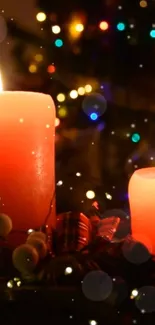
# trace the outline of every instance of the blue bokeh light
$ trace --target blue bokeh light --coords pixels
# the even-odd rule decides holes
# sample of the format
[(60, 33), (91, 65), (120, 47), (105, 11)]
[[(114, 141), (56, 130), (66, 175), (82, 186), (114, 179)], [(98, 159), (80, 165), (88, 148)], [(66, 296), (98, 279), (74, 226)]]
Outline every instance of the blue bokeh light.
[(150, 36), (153, 38), (155, 38), (155, 30), (151, 30), (150, 32)]
[(57, 39), (55, 42), (55, 46), (58, 47), (62, 47), (63, 45), (63, 41), (61, 39)]
[(138, 133), (134, 133), (131, 138), (132, 142), (136, 143), (140, 141), (140, 135)]
[(93, 120), (94, 121), (98, 119), (98, 115), (96, 113), (92, 113), (90, 116), (91, 120)]
[(125, 24), (122, 22), (121, 22), (117, 24), (117, 29), (120, 31), (124, 31), (125, 29)]

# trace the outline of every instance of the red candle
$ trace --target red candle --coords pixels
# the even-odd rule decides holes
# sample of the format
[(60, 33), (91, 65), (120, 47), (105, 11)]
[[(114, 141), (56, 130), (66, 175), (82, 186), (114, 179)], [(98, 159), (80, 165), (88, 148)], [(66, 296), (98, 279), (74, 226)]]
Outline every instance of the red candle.
[(131, 214), (131, 223), (132, 235), (134, 239), (141, 242), (147, 247), (151, 254), (155, 254), (155, 168), (144, 168), (135, 171), (132, 176), (129, 182), (129, 198)]
[[(0, 107), (1, 111), (0, 118), (0, 212), (7, 214), (11, 217), (13, 225), (13, 230), (27, 230), (30, 228), (37, 228), (43, 225), (50, 207), (50, 203), (55, 191), (54, 141), (55, 129), (55, 108), (52, 98), (48, 95), (38, 93), (26, 92), (14, 92), (2, 91), (0, 94)], [(48, 223), (55, 228), (55, 212), (53, 201), (53, 206)]]

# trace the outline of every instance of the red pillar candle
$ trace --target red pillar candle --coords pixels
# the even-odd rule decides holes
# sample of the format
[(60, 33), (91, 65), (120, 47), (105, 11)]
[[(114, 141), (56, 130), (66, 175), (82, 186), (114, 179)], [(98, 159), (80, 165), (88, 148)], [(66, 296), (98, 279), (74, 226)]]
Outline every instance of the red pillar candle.
[(135, 240), (139, 241), (147, 247), (151, 254), (155, 254), (155, 167), (145, 168), (137, 170), (133, 173), (129, 182), (129, 199), (131, 215), (131, 223), (132, 235)]
[[(13, 224), (13, 230), (27, 230), (30, 228), (37, 228), (43, 225), (45, 219), (50, 207), (50, 202), (55, 190), (54, 144), (55, 126), (55, 108), (52, 98), (48, 95), (39, 93), (25, 92), (15, 92), (2, 91), (0, 94), (0, 108), (1, 112), (0, 117), (0, 212), (10, 216)], [(49, 220), (49, 224), (55, 228), (55, 212), (53, 201), (53, 208)]]

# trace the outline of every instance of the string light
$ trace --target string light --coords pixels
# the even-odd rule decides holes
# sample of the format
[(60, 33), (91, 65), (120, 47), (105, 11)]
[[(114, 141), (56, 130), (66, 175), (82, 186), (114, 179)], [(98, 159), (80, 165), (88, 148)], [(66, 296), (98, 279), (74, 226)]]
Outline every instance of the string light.
[(147, 7), (147, 1), (143, 0), (142, 1), (141, 0), (139, 4), (141, 5), (139, 6), (143, 8)]
[(56, 25), (55, 25), (53, 26), (52, 27), (52, 31), (54, 34), (58, 34), (62, 31), (61, 30), (60, 26)]
[(78, 23), (77, 25), (76, 23), (75, 30), (78, 32), (82, 32), (84, 29), (84, 25), (80, 23)]
[(95, 192), (91, 190), (90, 190), (86, 192), (86, 197), (89, 199), (94, 199), (95, 197)]
[(29, 72), (32, 73), (36, 73), (37, 71), (37, 66), (35, 64), (31, 64), (29, 67)]
[(65, 100), (65, 95), (61, 93), (57, 95), (57, 100), (60, 102), (64, 102)]
[(43, 55), (41, 54), (36, 54), (34, 58), (36, 62), (37, 61), (39, 63), (43, 61)]
[(63, 45), (63, 41), (61, 39), (57, 39), (56, 41), (55, 39), (55, 46), (58, 47), (62, 47)]
[(80, 96), (83, 96), (85, 93), (85, 88), (83, 87), (79, 87), (77, 91)]
[(125, 24), (123, 22), (119, 22), (117, 25), (117, 29), (120, 31), (124, 31), (125, 29)]
[(58, 110), (58, 114), (60, 118), (65, 118), (67, 115), (67, 109), (64, 107), (63, 107)]
[(55, 66), (53, 65), (49, 65), (47, 69), (48, 73), (51, 74), (55, 72), (56, 70)]
[(76, 99), (78, 96), (78, 92), (76, 90), (72, 90), (69, 95), (72, 99)]
[(44, 22), (45, 21), (47, 17), (45, 13), (43, 12), (39, 12), (36, 16), (37, 21), (42, 22)]
[(85, 89), (86, 93), (90, 93), (92, 90), (92, 86), (88, 84), (88, 85), (85, 86)]
[(102, 21), (101, 23), (100, 21), (99, 27), (102, 31), (106, 31), (109, 27), (109, 25), (106, 21)]

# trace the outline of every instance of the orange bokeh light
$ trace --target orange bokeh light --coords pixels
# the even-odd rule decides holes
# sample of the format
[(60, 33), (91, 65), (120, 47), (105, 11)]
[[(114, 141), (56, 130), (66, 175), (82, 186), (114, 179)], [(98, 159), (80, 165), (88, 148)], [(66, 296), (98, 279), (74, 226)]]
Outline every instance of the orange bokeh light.
[(108, 29), (109, 28), (109, 24), (105, 21), (102, 21), (101, 23), (100, 21), (99, 28), (104, 31)]
[(49, 65), (47, 69), (48, 73), (52, 74), (53, 73), (57, 70), (56, 69), (54, 65)]

